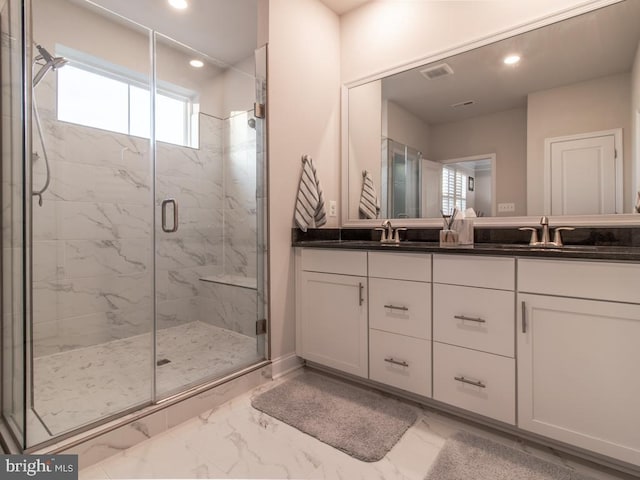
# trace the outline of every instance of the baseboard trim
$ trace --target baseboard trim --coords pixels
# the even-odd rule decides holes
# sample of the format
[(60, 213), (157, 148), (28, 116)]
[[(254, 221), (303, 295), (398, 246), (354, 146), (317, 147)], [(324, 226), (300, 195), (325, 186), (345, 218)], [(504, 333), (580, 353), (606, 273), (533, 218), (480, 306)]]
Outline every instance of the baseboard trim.
[(296, 355), (295, 353), (291, 353), (286, 355), (281, 356), (272, 360), (272, 377), (274, 380), (279, 378), (294, 371), (303, 367), (304, 365), (304, 360)]

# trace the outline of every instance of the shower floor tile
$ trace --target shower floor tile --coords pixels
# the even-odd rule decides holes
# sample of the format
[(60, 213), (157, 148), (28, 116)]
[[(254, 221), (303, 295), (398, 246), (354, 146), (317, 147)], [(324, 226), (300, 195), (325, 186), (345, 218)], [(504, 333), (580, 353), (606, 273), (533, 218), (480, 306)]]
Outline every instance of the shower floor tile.
[(156, 360), (165, 359), (170, 361), (156, 368), (158, 396), (163, 397), (206, 379), (219, 377), (260, 360), (257, 353), (257, 339), (202, 322), (196, 321), (190, 323), (157, 331), (157, 358), (152, 358), (152, 335), (147, 334), (47, 356), (36, 358), (33, 365), (34, 389), (34, 410), (50, 433), (56, 435), (114, 414), (138, 405), (149, 403), (152, 397), (152, 366), (156, 365)]

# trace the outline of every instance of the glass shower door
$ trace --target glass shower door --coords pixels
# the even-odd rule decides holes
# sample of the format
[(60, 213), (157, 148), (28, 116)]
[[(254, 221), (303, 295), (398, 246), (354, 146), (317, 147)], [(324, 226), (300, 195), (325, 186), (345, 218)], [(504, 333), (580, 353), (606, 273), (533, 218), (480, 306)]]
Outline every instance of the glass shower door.
[[(0, 1), (2, 98), (2, 323), (3, 416), (24, 448), (52, 443), (202, 383), (240, 372), (265, 359), (266, 343), (260, 320), (265, 318), (265, 224), (266, 214), (264, 120), (254, 115), (254, 100), (265, 101), (265, 50), (258, 56), (262, 73), (256, 78), (253, 51), (230, 67), (88, 2), (73, 0)], [(33, 48), (20, 45), (24, 25), (33, 25)], [(29, 86), (24, 92), (25, 64)]]
[[(33, 69), (33, 107), (32, 156), (29, 161), (31, 183), (27, 188), (34, 193), (29, 206), (32, 228), (32, 330), (30, 359), (27, 445), (39, 444), (59, 435), (120, 414), (151, 402), (153, 362), (153, 254), (154, 248), (151, 143), (149, 137), (151, 120), (149, 103), (142, 98), (151, 91), (150, 31), (88, 3), (65, 0), (33, 0), (33, 38), (36, 45), (30, 65)], [(80, 34), (72, 25), (92, 25)]]
[[(159, 34), (155, 34), (157, 79), (155, 96), (156, 128), (156, 278), (157, 292), (156, 315), (156, 398), (166, 397), (203, 382), (226, 376), (264, 359), (264, 347), (260, 348), (256, 328), (258, 312), (258, 257), (257, 170), (258, 128), (263, 128), (252, 112), (256, 93), (253, 55), (239, 67), (228, 66)], [(193, 59), (202, 63), (200, 67), (189, 66)]]
[(0, 2), (0, 71), (2, 90), (0, 102), (2, 124), (1, 129), (2, 164), (1, 179), (2, 255), (0, 263), (2, 267), (2, 297), (0, 303), (2, 310), (2, 416), (19, 444), (24, 446), (26, 417), (24, 386), (25, 365), (25, 335), (27, 331), (24, 319), (26, 308), (24, 292), (25, 280), (23, 260), (26, 246), (24, 224), (24, 142), (22, 72), (22, 9), (19, 1)]

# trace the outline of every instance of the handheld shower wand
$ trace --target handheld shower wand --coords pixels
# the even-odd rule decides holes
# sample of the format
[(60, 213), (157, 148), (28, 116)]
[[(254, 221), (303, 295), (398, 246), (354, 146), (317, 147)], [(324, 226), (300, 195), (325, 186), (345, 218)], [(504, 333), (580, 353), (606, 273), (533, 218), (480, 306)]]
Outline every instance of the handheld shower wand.
[[(37, 44), (36, 47), (39, 53), (34, 59), (32, 69), (41, 61), (45, 62), (37, 73), (33, 76), (32, 85), (32, 105), (35, 122), (42, 149), (42, 153), (45, 161), (46, 173), (46, 178), (44, 186), (39, 190), (32, 191), (32, 195), (38, 197), (38, 202), (39, 206), (43, 206), (43, 199), (42, 195), (49, 187), (51, 178), (50, 167), (43, 133), (39, 114), (36, 101), (35, 88), (50, 70), (54, 71), (62, 67), (68, 63), (68, 60), (63, 57), (54, 57), (41, 45)], [(38, 153), (32, 153), (32, 162), (39, 158)]]

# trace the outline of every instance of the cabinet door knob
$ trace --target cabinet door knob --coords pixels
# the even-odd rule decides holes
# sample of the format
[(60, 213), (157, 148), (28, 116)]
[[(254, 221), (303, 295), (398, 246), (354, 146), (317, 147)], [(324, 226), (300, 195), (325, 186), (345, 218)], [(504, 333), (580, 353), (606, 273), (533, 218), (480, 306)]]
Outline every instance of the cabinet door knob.
[(454, 318), (457, 319), (466, 321), (470, 321), (480, 323), (486, 323), (486, 320), (483, 319), (478, 317), (470, 317), (463, 315), (454, 315)]
[(459, 381), (459, 382), (468, 384), (482, 388), (486, 388), (486, 385), (484, 384), (480, 381), (474, 381), (466, 379), (464, 376), (458, 376), (454, 377), (454, 380)]
[(522, 320), (521, 318), (522, 326), (522, 334), (526, 333), (527, 328), (526, 313), (526, 305), (525, 301), (521, 301), (521, 306)]
[(362, 306), (364, 302), (363, 292), (364, 288), (364, 286), (362, 282), (359, 282), (359, 287), (358, 291), (359, 297), (359, 306)]

